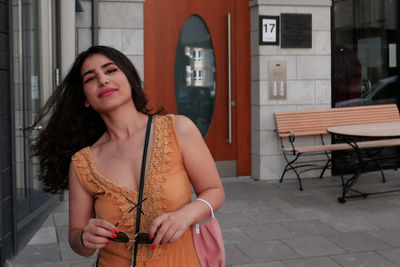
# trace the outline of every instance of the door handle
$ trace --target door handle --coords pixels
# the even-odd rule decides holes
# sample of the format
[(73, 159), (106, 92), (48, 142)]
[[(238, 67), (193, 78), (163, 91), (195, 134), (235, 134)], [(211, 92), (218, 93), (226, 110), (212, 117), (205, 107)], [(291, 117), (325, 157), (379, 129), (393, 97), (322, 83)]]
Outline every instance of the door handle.
[[(40, 125), (36, 125), (36, 126), (31, 129), (33, 130), (41, 130), (43, 127)], [(21, 126), (20, 127), (19, 125), (18, 130), (23, 131), (25, 130), (25, 127)]]
[(228, 101), (228, 139), (226, 140), (228, 144), (231, 144), (232, 142), (232, 105), (231, 84), (231, 17), (230, 13), (228, 13), (227, 18), (227, 31), (228, 51)]

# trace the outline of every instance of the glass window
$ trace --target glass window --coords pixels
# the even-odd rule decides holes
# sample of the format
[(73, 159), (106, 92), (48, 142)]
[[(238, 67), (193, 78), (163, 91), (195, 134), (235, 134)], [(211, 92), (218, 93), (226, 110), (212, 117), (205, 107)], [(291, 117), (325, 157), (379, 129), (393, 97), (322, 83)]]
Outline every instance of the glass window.
[[(398, 88), (398, 55), (398, 0), (334, 0), (334, 42), (333, 47), (334, 79), (333, 100), (335, 106), (347, 106), (366, 105), (384, 103), (400, 103)], [(382, 86), (390, 81), (393, 86)]]
[[(12, 41), (13, 87), (13, 93), (14, 133), (15, 168), (17, 215), (18, 219), (22, 219), (43, 201), (48, 196), (44, 193), (42, 184), (37, 177), (39, 166), (36, 158), (31, 155), (30, 148), (32, 137), (37, 134), (40, 129), (38, 128), (30, 132), (22, 130), (32, 124), (37, 113), (41, 106), (43, 98), (44, 84), (47, 91), (51, 90), (52, 85), (51, 76), (51, 70), (52, 66), (44, 66), (41, 62), (46, 55), (42, 50), (46, 42), (42, 37), (51, 38), (51, 36), (46, 33), (45, 29), (49, 29), (50, 26), (45, 17), (39, 17), (39, 13), (46, 14), (48, 12), (40, 12), (40, 2), (35, 0), (12, 0)], [(42, 5), (42, 8), (50, 8)], [(48, 24), (41, 24), (41, 21)], [(51, 53), (51, 51), (46, 51), (46, 53)]]
[[(333, 106), (339, 107), (395, 103), (400, 107), (399, 58), (399, 44), (398, 19), (399, 9), (398, 0), (333, 0), (333, 50), (332, 54), (333, 66)], [(350, 152), (333, 152), (333, 174), (353, 173), (354, 171), (348, 162), (357, 162), (356, 156)], [(397, 166), (400, 152), (398, 148), (385, 148), (374, 152), (375, 157), (385, 159), (379, 163), (382, 168), (393, 168)], [(377, 170), (378, 166), (371, 160), (371, 164), (364, 164), (363, 171)]]
[(175, 90), (178, 113), (188, 116), (197, 126), (204, 137), (206, 136), (211, 122), (214, 110), (216, 90), (216, 72), (213, 46), (210, 34), (204, 21), (198, 15), (192, 15), (187, 20), (183, 26), (178, 43), (175, 65)]

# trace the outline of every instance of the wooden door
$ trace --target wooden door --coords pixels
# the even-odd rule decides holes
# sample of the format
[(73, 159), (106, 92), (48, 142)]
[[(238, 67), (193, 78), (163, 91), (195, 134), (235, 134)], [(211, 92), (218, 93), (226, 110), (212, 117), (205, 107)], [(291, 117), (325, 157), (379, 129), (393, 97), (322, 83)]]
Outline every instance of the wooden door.
[[(251, 164), (250, 133), (250, 93), (249, 12), (248, 1), (242, 0), (162, 0), (146, 0), (144, 7), (144, 35), (145, 89), (150, 101), (150, 106), (155, 108), (162, 106), (170, 113), (178, 114), (181, 108), (177, 106), (176, 91), (176, 57), (182, 29), (187, 21), (195, 16), (203, 21), (208, 31), (212, 44), (215, 67), (215, 96), (211, 121), (205, 135), (205, 140), (216, 162), (222, 176), (245, 176), (250, 175)], [(230, 14), (230, 43), (228, 39), (228, 14)], [(229, 42), (231, 47), (230, 60), (228, 53)], [(231, 97), (230, 114), (229, 113), (229, 93)], [(229, 65), (231, 70), (229, 76)]]

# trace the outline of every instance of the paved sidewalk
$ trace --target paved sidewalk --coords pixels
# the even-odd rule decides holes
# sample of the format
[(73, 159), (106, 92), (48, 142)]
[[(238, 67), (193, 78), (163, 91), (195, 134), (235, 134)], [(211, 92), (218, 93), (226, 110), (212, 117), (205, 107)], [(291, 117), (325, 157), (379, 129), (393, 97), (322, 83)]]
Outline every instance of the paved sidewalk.
[[(227, 198), (225, 204), (217, 213), (224, 237), (226, 246), (227, 266), (244, 267), (264, 267), (321, 266), (325, 267), (342, 266), (372, 266), (400, 266), (400, 193), (394, 193), (370, 196), (366, 199), (352, 199), (341, 205), (336, 200), (340, 193), (340, 183), (337, 177), (322, 178), (304, 181), (304, 191), (299, 191), (295, 181), (284, 181), (283, 184), (231, 178), (223, 180)], [(64, 200), (48, 218), (27, 246), (11, 261), (5, 266), (14, 267), (81, 266), (89, 267), (95, 258), (81, 258), (69, 248), (67, 235), (68, 227), (68, 202)], [(361, 184), (356, 186), (357, 189), (368, 191), (400, 189), (400, 171), (385, 171), (388, 183), (382, 184), (379, 173), (363, 174)]]

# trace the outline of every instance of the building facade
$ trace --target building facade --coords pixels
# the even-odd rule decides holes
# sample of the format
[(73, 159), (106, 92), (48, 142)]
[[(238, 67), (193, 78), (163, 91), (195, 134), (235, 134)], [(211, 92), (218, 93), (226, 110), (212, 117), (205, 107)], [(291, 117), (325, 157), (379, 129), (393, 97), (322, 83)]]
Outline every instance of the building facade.
[[(36, 112), (69, 68), (75, 56), (92, 45), (98, 44), (111, 46), (121, 51), (131, 59), (142, 78), (151, 108), (157, 109), (162, 105), (168, 112), (183, 114), (191, 118), (199, 128), (215, 160), (222, 177), (250, 177), (260, 180), (277, 180), (281, 176), (285, 163), (275, 129), (273, 112), (383, 103), (400, 103), (399, 70), (399, 0), (189, 0), (87, 0), (65, 1), (1, 0), (0, 5), (0, 91), (5, 98), (1, 98), (0, 115), (1, 135), (0, 145), (1, 173), (1, 262), (14, 255), (26, 242), (37, 227), (31, 223), (36, 218), (43, 219), (58, 200), (43, 193), (40, 184), (35, 177), (37, 170), (34, 159), (30, 157), (28, 144), (29, 138), (20, 131), (21, 127), (29, 126)], [(319, 141), (312, 138), (299, 138), (299, 142), (310, 145)], [(318, 175), (311, 171), (303, 175), (313, 177)], [(387, 153), (399, 153), (395, 150)]]
[[(25, 131), (27, 127), (31, 126), (37, 113), (56, 86), (62, 77), (61, 72), (63, 65), (67, 71), (72, 61), (62, 60), (62, 53), (68, 55), (69, 47), (61, 48), (60, 44), (64, 37), (70, 39), (74, 45), (75, 29), (74, 24), (68, 24), (68, 20), (63, 22), (65, 15), (75, 23), (75, 1), (27, 0), (0, 1), (0, 92), (2, 96), (0, 106), (0, 122), (1, 126), (0, 143), (0, 176), (1, 182), (0, 201), (0, 223), (1, 227), (0, 244), (0, 262), (2, 267), (6, 260), (17, 254), (28, 242), (47, 217), (51, 210), (57, 206), (60, 195), (50, 195), (43, 190), (43, 185), (38, 179), (38, 162), (30, 150), (31, 139), (40, 131), (41, 125), (37, 125), (32, 131)], [(75, 45), (72, 49), (72, 60), (75, 55)], [(68, 37), (68, 30), (72, 33), (72, 37)]]

